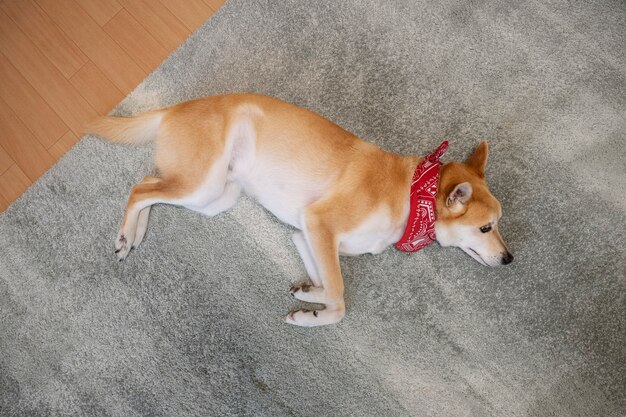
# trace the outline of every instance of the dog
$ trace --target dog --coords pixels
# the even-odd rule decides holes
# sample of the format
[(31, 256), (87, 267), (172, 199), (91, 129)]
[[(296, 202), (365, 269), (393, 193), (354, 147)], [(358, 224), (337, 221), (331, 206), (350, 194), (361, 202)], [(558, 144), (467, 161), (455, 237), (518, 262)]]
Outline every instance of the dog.
[[(339, 322), (345, 316), (344, 285), (338, 256), (381, 252), (404, 236), (412, 206), (410, 192), (416, 168), (426, 160), (417, 156), (404, 156), (388, 152), (359, 138), (316, 113), (271, 97), (252, 94), (234, 94), (201, 98), (132, 117), (103, 117), (87, 127), (86, 132), (118, 143), (141, 143), (156, 141), (155, 163), (159, 176), (148, 176), (133, 187), (115, 244), (116, 257), (122, 260), (142, 242), (147, 228), (151, 205), (162, 203), (183, 206), (208, 216), (214, 216), (232, 207), (242, 192), (254, 198), (280, 220), (299, 229), (292, 237), (312, 283), (291, 286), (290, 292), (297, 300), (325, 305), (324, 309), (291, 311), (285, 319), (288, 323), (301, 326), (321, 326)], [(488, 145), (484, 140), (464, 162), (437, 163), (431, 182), (437, 189), (433, 199), (435, 214), (432, 239), (436, 239), (440, 245), (458, 247), (483, 265), (493, 266), (510, 263), (513, 259), (497, 228), (502, 214), (501, 205), (488, 189), (484, 176), (488, 157)]]

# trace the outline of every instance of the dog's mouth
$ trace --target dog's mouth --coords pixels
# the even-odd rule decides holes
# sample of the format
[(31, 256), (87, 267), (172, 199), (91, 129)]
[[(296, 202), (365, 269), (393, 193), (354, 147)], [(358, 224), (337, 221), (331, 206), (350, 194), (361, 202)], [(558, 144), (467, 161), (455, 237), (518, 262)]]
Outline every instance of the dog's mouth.
[(485, 266), (489, 266), (483, 259), (481, 255), (480, 255), (473, 249), (468, 247), (469, 252), (466, 250), (465, 252), (467, 253), (474, 259), (480, 263)]

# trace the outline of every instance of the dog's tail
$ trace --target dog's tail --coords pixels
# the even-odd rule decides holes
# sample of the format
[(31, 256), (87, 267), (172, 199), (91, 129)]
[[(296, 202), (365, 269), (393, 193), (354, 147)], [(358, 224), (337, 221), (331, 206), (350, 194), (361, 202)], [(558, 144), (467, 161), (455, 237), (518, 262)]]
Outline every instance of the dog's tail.
[(154, 140), (159, 130), (164, 114), (164, 110), (157, 110), (138, 115), (133, 117), (123, 117), (105, 116), (89, 124), (85, 129), (85, 134), (90, 134), (105, 138), (114, 143), (119, 143), (142, 144)]

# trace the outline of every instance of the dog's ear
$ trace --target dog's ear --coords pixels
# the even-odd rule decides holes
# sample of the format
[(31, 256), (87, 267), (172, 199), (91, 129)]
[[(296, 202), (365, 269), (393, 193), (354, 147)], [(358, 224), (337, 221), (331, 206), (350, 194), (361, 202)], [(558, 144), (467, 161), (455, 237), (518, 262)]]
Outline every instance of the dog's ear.
[(450, 210), (455, 211), (459, 211), (465, 203), (466, 204), (470, 199), (472, 194), (472, 187), (470, 183), (464, 182), (456, 185), (452, 191), (448, 196), (446, 200), (446, 205)]
[(465, 162), (465, 164), (474, 170), (479, 176), (483, 177), (484, 175), (487, 162), (488, 158), (488, 144), (486, 140), (481, 142), (474, 152)]

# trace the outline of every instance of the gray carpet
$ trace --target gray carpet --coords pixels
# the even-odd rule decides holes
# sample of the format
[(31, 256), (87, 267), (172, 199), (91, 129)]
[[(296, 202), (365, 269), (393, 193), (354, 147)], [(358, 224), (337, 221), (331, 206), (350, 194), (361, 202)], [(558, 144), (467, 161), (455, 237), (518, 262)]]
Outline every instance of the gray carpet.
[(231, 0), (119, 106), (118, 114), (130, 114), (200, 96), (228, 92), (262, 92), (305, 106), (388, 150), (410, 154), (431, 150), (443, 137), (452, 141), (446, 160), (463, 159), (481, 139), (488, 138), (492, 154), (486, 178), (505, 209), (501, 229), (517, 260), (509, 267), (485, 269), (459, 250), (431, 246), (413, 255), (390, 249), (380, 255), (341, 259), (347, 288), (348, 315), (341, 324), (317, 329), (296, 328), (281, 322), (294, 303), (287, 291), (292, 281), (302, 280), (306, 273), (289, 238), (292, 231), (250, 200), (243, 198), (235, 209), (212, 219), (172, 206), (155, 207), (144, 245), (119, 264), (113, 254), (113, 243), (131, 185), (151, 171), (150, 147), (118, 147), (87, 137), (0, 217), (0, 416), (78, 415), (101, 416), (626, 416), (625, 190), (626, 132), (626, 6), (623, 1), (569, 2), (558, 0), (519, 2), (503, 1), (255, 1)]

